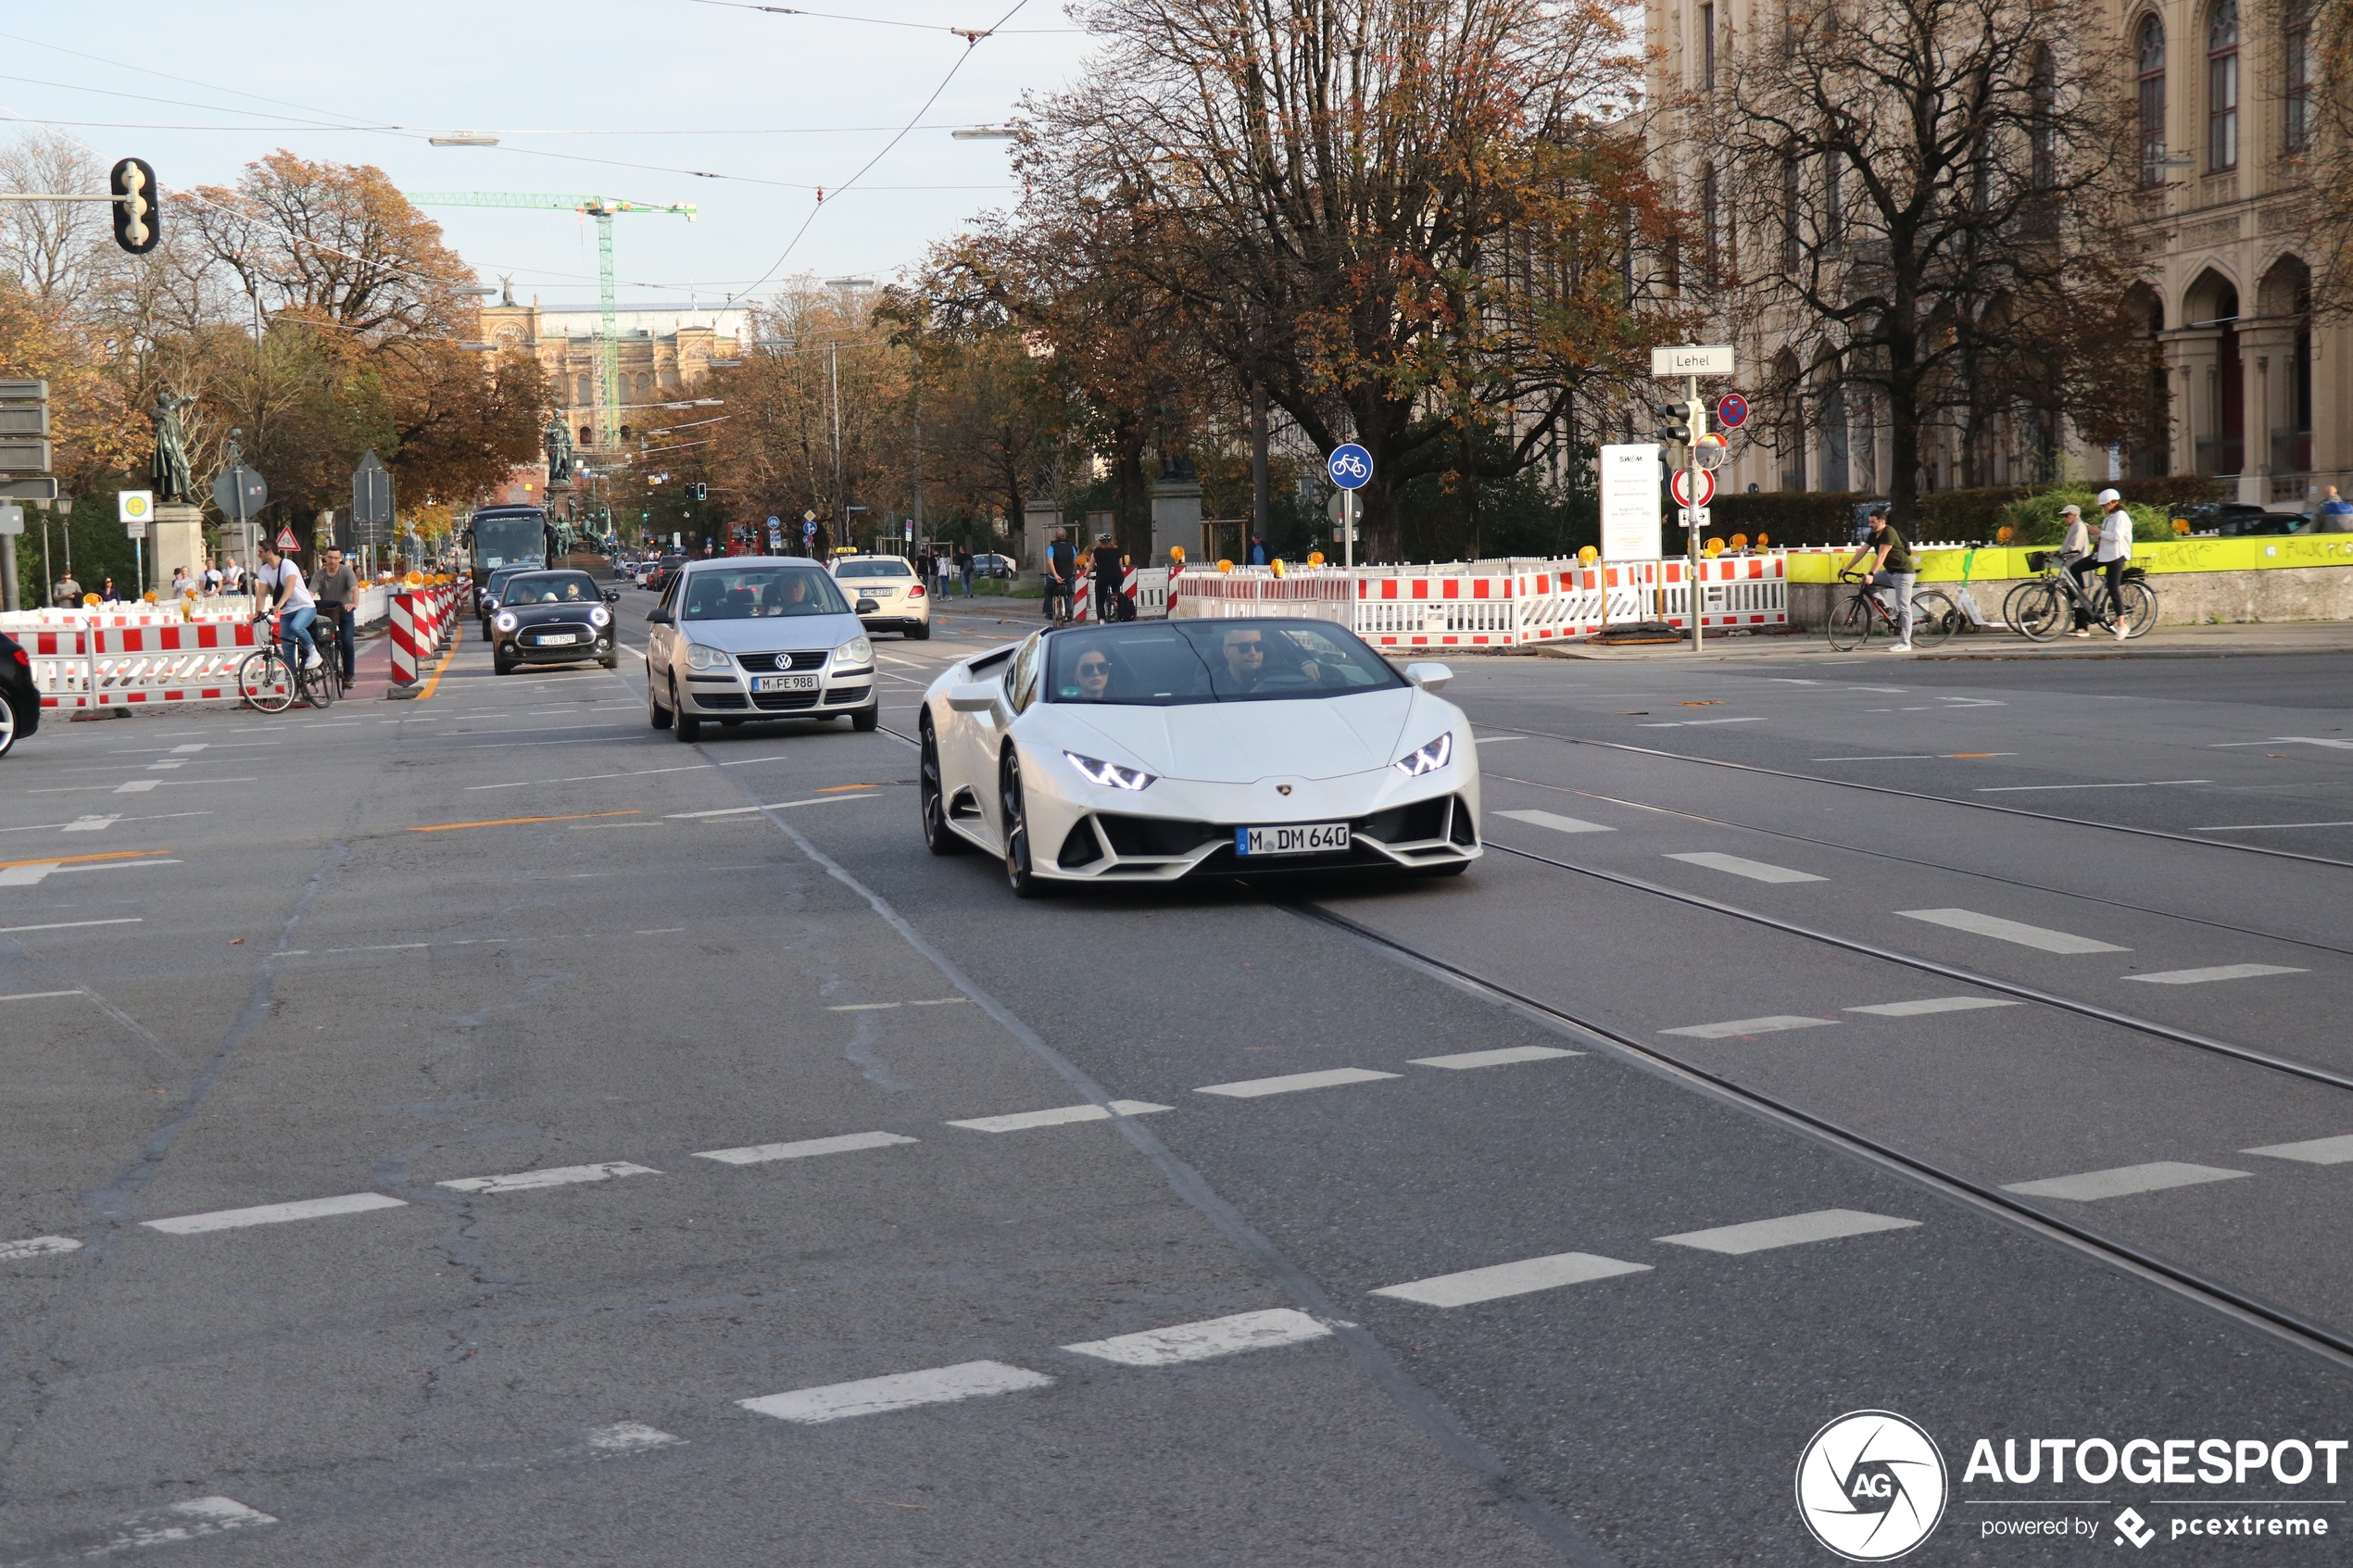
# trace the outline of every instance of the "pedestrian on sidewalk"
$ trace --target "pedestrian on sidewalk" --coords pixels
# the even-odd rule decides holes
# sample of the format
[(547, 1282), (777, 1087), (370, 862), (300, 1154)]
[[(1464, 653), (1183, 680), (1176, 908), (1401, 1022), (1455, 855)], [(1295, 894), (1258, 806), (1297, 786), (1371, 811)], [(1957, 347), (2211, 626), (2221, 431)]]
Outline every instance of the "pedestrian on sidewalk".
[(200, 574), (201, 593), (206, 596), (218, 596), (221, 591), (224, 580), (222, 571), (216, 561), (208, 559)]
[(2337, 485), (2330, 485), (2326, 487), (2325, 497), (2318, 509), (2317, 533), (2353, 533), (2353, 502), (2341, 497)]
[(183, 596), (193, 586), (187, 569), (184, 565), (175, 566), (170, 587), (170, 593), (174, 599)]
[(121, 603), (121, 596), (111, 575), (105, 577), (99, 596), (101, 603)]
[(69, 569), (56, 583), (53, 589), (53, 604), (57, 608), (79, 608), (83, 593), (82, 586), (72, 577)]
[(963, 595), (967, 600), (974, 597), (975, 556), (967, 544), (957, 546), (954, 558), (955, 564), (962, 580)]
[(1866, 538), (1842, 569), (1842, 577), (1868, 557), (1872, 560), (1865, 574), (1875, 589), (1894, 589), (1898, 638), (1885, 652), (1912, 652), (1913, 592), (1917, 578), (1917, 569), (1908, 541), (1891, 524), (1888, 503), (1873, 503), (1869, 510)]

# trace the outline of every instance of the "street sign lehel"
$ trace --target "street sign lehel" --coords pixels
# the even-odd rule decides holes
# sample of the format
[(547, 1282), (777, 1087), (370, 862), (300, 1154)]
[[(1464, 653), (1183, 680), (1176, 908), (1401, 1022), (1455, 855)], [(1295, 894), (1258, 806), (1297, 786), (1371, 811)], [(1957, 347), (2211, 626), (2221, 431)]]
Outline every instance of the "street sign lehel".
[(1693, 345), (1653, 348), (1652, 353), (1652, 373), (1656, 379), (1734, 374), (1734, 347), (1730, 345)]
[[(1689, 507), (1694, 504), (1691, 493), (1691, 470), (1676, 470), (1670, 477), (1670, 494), (1678, 507)], [(1713, 472), (1704, 470), (1698, 472), (1699, 489), (1696, 505), (1705, 508), (1711, 503), (1717, 488), (1717, 483)]]

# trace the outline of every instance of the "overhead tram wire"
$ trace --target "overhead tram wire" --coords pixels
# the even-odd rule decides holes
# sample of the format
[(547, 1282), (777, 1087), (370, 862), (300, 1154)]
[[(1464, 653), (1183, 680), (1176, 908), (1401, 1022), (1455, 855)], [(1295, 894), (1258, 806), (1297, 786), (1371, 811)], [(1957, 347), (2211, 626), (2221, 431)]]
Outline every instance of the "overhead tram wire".
[[(888, 143), (836, 190), (836, 194), (849, 189), (920, 124), (924, 117), (961, 70), (983, 39), (994, 34), (1024, 8), (1028, 0), (1017, 0), (992, 28), (981, 32), (957, 34), (965, 37), (967, 46), (909, 121)], [(748, 294), (765, 284), (789, 257), (823, 209), (826, 197), (822, 190), (816, 202), (774, 263), (743, 294)], [(738, 295), (729, 295), (731, 301)]]
[(1453, 984), (1508, 1004), (1549, 1023), (1572, 1028), (1636, 1065), (1793, 1128), (2044, 1238), (2067, 1246), (2343, 1367), (2353, 1367), (2353, 1337), (2143, 1250), (2024, 1202), (2017, 1197), (1690, 1061), (1428, 952), (1310, 901), (1275, 899), (1304, 919), (1328, 925)]
[(881, 25), (918, 31), (949, 32), (975, 43), (978, 38), (1001, 32), (1020, 36), (1085, 33), (1090, 30), (1080, 28), (1005, 29), (1001, 20), (996, 27), (979, 31), (961, 29), (944, 24), (912, 22), (901, 19), (823, 12), (793, 7), (751, 3), (751, 0), (694, 0), (694, 3), (780, 15), (873, 25)]

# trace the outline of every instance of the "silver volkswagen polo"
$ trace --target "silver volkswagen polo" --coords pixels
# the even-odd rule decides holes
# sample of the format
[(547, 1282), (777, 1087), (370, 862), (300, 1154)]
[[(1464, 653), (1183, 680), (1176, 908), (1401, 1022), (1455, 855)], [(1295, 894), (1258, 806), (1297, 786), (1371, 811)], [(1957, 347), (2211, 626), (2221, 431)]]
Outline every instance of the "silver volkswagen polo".
[(671, 729), (681, 743), (696, 742), (706, 721), (734, 726), (751, 721), (834, 719), (848, 714), (857, 731), (873, 731), (879, 718), (872, 646), (858, 617), (872, 601), (852, 605), (820, 563), (798, 558), (738, 557), (689, 562), (672, 575), (659, 604), (650, 613), (647, 661), (649, 719), (654, 729)]

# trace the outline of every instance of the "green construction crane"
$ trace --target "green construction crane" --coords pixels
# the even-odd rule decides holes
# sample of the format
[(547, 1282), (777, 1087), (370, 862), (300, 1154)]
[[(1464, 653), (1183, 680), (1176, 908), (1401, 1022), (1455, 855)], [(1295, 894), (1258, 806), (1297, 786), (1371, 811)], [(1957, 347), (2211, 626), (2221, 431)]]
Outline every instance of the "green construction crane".
[(618, 345), (611, 219), (619, 212), (676, 213), (694, 222), (698, 209), (696, 204), (661, 204), (613, 199), (600, 196), (498, 193), (409, 193), (407, 199), (418, 206), (429, 206), (568, 210), (595, 217), (598, 222), (601, 314), (598, 420), (598, 445), (608, 448), (617, 445), (621, 401), (618, 382)]

